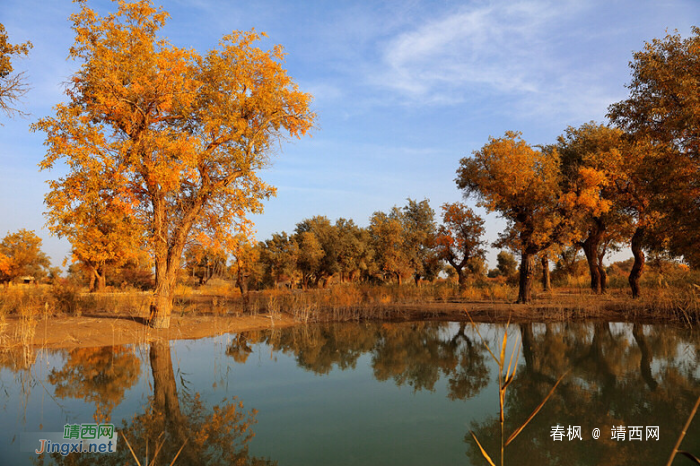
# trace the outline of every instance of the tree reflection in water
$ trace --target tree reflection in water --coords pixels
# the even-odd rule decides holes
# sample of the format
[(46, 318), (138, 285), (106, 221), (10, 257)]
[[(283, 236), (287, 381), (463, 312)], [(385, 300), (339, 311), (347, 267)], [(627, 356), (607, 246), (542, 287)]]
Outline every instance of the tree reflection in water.
[[(518, 325), (522, 340), (522, 355), (516, 376), (507, 393), (505, 431), (507, 436), (523, 423), (546, 396), (563, 372), (570, 371), (541, 410), (505, 451), (505, 465), (583, 465), (664, 464), (700, 390), (699, 371), (700, 339), (691, 331), (638, 324), (595, 323), (536, 324), (528, 323)], [(327, 374), (334, 367), (341, 369), (354, 368), (360, 355), (369, 354), (374, 375), (377, 380), (392, 380), (398, 385), (408, 385), (417, 390), (433, 390), (442, 376), (447, 379), (448, 397), (454, 400), (474, 398), (485, 388), (495, 367), (489, 364), (485, 347), (469, 325), (421, 322), (402, 324), (352, 325), (334, 324), (247, 333), (242, 339), (234, 339), (226, 350), (231, 355), (250, 354), (252, 344), (265, 343), (277, 351), (292, 355), (299, 366), (319, 374)], [(488, 452), (500, 452), (500, 425), (496, 416), (472, 423), (470, 427)], [(660, 440), (616, 441), (611, 439), (611, 426), (659, 426)], [(555, 442), (550, 435), (552, 426), (581, 426), (583, 440)], [(686, 436), (682, 447), (693, 452), (700, 451), (700, 423), (696, 422)], [(467, 455), (473, 464), (486, 464), (468, 431), (464, 440), (469, 446)], [(603, 432), (599, 440), (592, 440), (591, 431), (597, 427)], [(499, 346), (495, 336), (487, 343), (494, 348)]]
[(49, 382), (55, 386), (54, 392), (56, 397), (61, 399), (70, 398), (81, 399), (96, 405), (94, 420), (99, 423), (110, 422), (112, 409), (123, 401), (125, 391), (131, 388), (138, 380), (140, 373), (140, 361), (130, 348), (119, 346), (91, 348), (78, 348), (68, 352), (67, 359), (61, 370), (52, 370), (48, 377)]
[[(560, 374), (570, 368), (571, 372), (560, 384), (554, 394), (516, 440), (505, 449), (505, 464), (530, 465), (588, 465), (665, 464), (687, 415), (700, 390), (697, 368), (700, 345), (696, 336), (688, 332), (656, 327), (645, 328), (639, 324), (620, 326), (608, 323), (594, 323), (589, 325), (573, 324), (540, 325), (520, 324), (524, 363), (508, 393), (505, 432), (510, 433), (525, 420), (546, 395)], [(651, 440), (625, 441), (612, 440), (611, 426), (659, 426), (660, 441)], [(498, 451), (500, 439), (499, 419), (495, 418), (473, 423), (471, 427), (487, 451)], [(581, 426), (583, 440), (554, 441), (550, 434), (556, 424), (564, 426)], [(700, 451), (700, 427), (696, 424), (687, 435), (683, 445), (685, 450)], [(475, 465), (484, 461), (470, 434), (465, 435), (465, 442), (469, 444), (468, 456)], [(592, 439), (591, 431), (598, 427), (602, 433), (598, 440)]]
[[(197, 393), (178, 392), (173, 367), (169, 342), (157, 341), (150, 344), (149, 357), (153, 380), (153, 393), (143, 411), (121, 426), (115, 425), (120, 434), (120, 445), (115, 454), (86, 454), (62, 456), (56, 453), (49, 455), (56, 465), (119, 465), (136, 464), (129, 448), (124, 441), (125, 436), (141, 464), (169, 465), (177, 455), (176, 465), (220, 465), (257, 466), (277, 464), (268, 460), (249, 456), (248, 445), (253, 436), (250, 426), (255, 423), (255, 410), (245, 413), (242, 402), (236, 399), (226, 400), (208, 410)], [(76, 394), (83, 389), (83, 399), (96, 400), (106, 392), (114, 399), (120, 388), (108, 389), (96, 381), (121, 380), (128, 384), (129, 377), (110, 379), (103, 357), (97, 357), (89, 351), (71, 353), (68, 367), (52, 375), (52, 383), (57, 383), (57, 393)], [(87, 379), (78, 373), (79, 368), (91, 375)], [(45, 458), (41, 454), (36, 461), (42, 465)], [(78, 363), (79, 355), (87, 356), (86, 360)], [(102, 413), (102, 408), (98, 405), (97, 412)]]
[[(505, 451), (505, 465), (580, 465), (664, 464), (700, 390), (700, 339), (690, 331), (632, 324), (589, 323), (521, 324), (515, 326), (522, 337), (522, 354), (516, 376), (507, 393), (505, 431), (507, 435), (524, 422), (563, 372), (570, 370), (547, 403)], [(419, 323), (347, 324), (300, 326), (282, 330), (249, 332), (234, 336), (225, 351), (233, 363), (246, 363), (258, 343), (269, 345), (270, 351), (288, 354), (304, 369), (319, 374), (355, 368), (364, 354), (376, 379), (419, 390), (436, 390), (441, 379), (451, 400), (467, 400), (484, 395), (495, 368), (479, 337), (469, 325), (423, 322)], [(155, 464), (169, 464), (186, 441), (176, 464), (233, 464), (246, 465), (271, 464), (266, 460), (251, 457), (248, 448), (255, 411), (248, 413), (236, 398), (213, 407), (206, 406), (197, 394), (178, 389), (168, 342), (153, 342), (148, 351), (154, 392), (140, 412), (117, 429), (125, 434), (143, 465), (147, 454), (151, 461), (157, 444), (164, 442)], [(140, 371), (129, 350), (118, 348), (69, 352), (65, 366), (49, 375), (58, 397), (77, 397), (96, 404), (95, 415), (109, 418), (109, 413), (122, 399)], [(464, 433), (468, 460), (477, 465), (485, 462), (468, 432), (473, 430), (488, 452), (499, 452), (500, 428), (495, 404), (492, 416), (475, 420)], [(118, 453), (111, 455), (72, 455), (38, 459), (59, 464), (136, 464), (121, 437)], [(617, 426), (659, 426), (660, 440), (612, 441), (610, 427)], [(583, 440), (554, 441), (550, 435), (553, 425), (581, 426)], [(700, 422), (693, 423), (681, 447), (692, 452), (700, 452)], [(504, 327), (491, 325), (481, 330), (494, 348)], [(593, 427), (603, 432), (598, 440), (591, 439)]]
[(298, 366), (318, 374), (328, 374), (334, 366), (342, 370), (354, 368), (360, 356), (370, 354), (374, 377), (381, 381), (392, 379), (398, 386), (407, 385), (416, 390), (433, 390), (441, 376), (448, 377), (448, 396), (452, 399), (462, 399), (476, 396), (489, 382), (489, 372), (485, 362), (486, 351), (472, 330), (462, 323), (455, 335), (449, 335), (447, 323), (419, 322), (407, 324), (351, 325), (337, 324), (292, 327), (281, 331), (259, 331), (246, 333), (244, 338), (235, 338), (228, 346), (226, 352), (237, 360), (251, 351), (250, 344), (263, 343), (271, 346), (272, 350), (295, 356)]

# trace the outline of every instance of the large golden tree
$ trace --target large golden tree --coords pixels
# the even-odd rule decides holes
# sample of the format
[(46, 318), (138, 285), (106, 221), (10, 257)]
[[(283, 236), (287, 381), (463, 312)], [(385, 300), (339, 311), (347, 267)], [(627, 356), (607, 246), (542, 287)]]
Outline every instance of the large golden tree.
[(631, 90), (628, 98), (610, 106), (608, 115), (613, 123), (632, 135), (636, 140), (651, 140), (657, 153), (663, 144), (671, 149), (653, 167), (649, 184), (655, 192), (655, 210), (660, 211), (665, 217), (663, 224), (654, 227), (670, 239), (669, 246), (673, 253), (684, 256), (685, 260), (696, 267), (700, 266), (700, 251), (697, 246), (700, 241), (700, 115), (700, 27), (695, 26), (690, 37), (683, 38), (677, 33), (646, 43), (644, 49), (634, 53), (630, 66), (633, 80), (626, 86)]
[(566, 229), (566, 221), (562, 214), (560, 181), (559, 156), (556, 150), (546, 151), (534, 149), (521, 139), (520, 133), (508, 132), (501, 138), (489, 138), (489, 142), (469, 157), (462, 158), (455, 183), (464, 191), (465, 197), (474, 196), (479, 200), (478, 204), (491, 212), (498, 212), (508, 223), (508, 229), (501, 237), (512, 236), (511, 243), (517, 244), (521, 255), (519, 291), (518, 302), (529, 302), (532, 298), (532, 289), (535, 255), (557, 243)]
[[(140, 223), (155, 262), (156, 284), (150, 323), (156, 329), (169, 327), (176, 275), (181, 263), (183, 249), (190, 237), (224, 246), (236, 233), (248, 230), (247, 213), (262, 211), (261, 201), (274, 193), (274, 188), (261, 181), (256, 172), (266, 165), (271, 147), (285, 135), (301, 138), (311, 127), (315, 116), (309, 109), (311, 95), (301, 92), (282, 67), (283, 53), (280, 45), (267, 52), (254, 46), (261, 36), (254, 32), (235, 32), (222, 38), (218, 46), (205, 55), (173, 45), (158, 35), (169, 14), (143, 0), (132, 3), (119, 2), (119, 11), (101, 18), (82, 1), (81, 11), (71, 17), (76, 38), (69, 56), (82, 63), (67, 87), (68, 102), (55, 106), (56, 116), (41, 119), (34, 127), (47, 133), (47, 154), (40, 167), (47, 170), (63, 159), (69, 170), (51, 189), (64, 189), (69, 178), (109, 169), (113, 175), (106, 181), (130, 215)], [(68, 203), (51, 203), (47, 196), (49, 218), (58, 217), (81, 202), (80, 193)]]

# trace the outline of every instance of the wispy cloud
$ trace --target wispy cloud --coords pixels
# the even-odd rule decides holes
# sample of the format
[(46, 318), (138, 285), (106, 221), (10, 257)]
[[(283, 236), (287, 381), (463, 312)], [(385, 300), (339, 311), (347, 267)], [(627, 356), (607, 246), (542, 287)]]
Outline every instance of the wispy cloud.
[[(555, 2), (539, 0), (516, 2), (482, 2), (457, 9), (445, 15), (428, 19), (422, 23), (389, 39), (383, 46), (381, 69), (371, 80), (374, 85), (390, 89), (407, 101), (422, 104), (452, 104), (494, 96), (506, 98), (523, 108), (528, 105), (539, 108), (553, 107), (566, 96), (595, 100), (602, 100), (595, 88), (587, 89), (584, 75), (579, 76), (577, 67), (564, 66), (561, 40), (571, 34), (565, 27), (585, 7), (576, 2)], [(571, 95), (571, 88), (584, 89), (583, 94), (575, 96)], [(578, 107), (586, 105), (573, 104)]]

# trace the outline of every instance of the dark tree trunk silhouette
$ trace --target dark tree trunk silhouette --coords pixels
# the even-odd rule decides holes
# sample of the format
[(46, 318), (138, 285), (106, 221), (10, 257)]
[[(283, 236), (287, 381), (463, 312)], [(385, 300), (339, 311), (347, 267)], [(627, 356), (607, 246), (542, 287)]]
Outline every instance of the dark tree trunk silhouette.
[(633, 326), (633, 336), (641, 352), (640, 367), (640, 372), (643, 379), (651, 391), (656, 389), (658, 385), (652, 374), (651, 368), (652, 354), (647, 343), (646, 338), (643, 332), (643, 327), (639, 324), (635, 323)]
[(529, 303), (532, 299), (532, 286), (534, 256), (532, 253), (523, 250), (521, 260), (519, 280), (519, 293), (517, 303)]
[[(149, 355), (153, 379), (154, 406), (157, 411), (163, 413), (166, 431), (176, 443), (178, 448), (186, 442), (188, 438), (187, 426), (188, 422), (187, 418), (181, 411), (173, 368), (169, 340), (158, 340), (151, 343)], [(181, 451), (186, 464), (198, 464), (197, 458), (192, 458), (191, 450), (186, 447)]]
[(640, 298), (640, 286), (639, 282), (645, 266), (645, 255), (642, 246), (644, 235), (644, 227), (637, 227), (631, 241), (631, 247), (634, 258), (634, 263), (628, 279), (630, 285), (633, 298)]
[(599, 294), (603, 292), (603, 288), (601, 274), (601, 268), (600, 266), (602, 259), (599, 255), (600, 246), (603, 240), (605, 232), (604, 226), (600, 220), (596, 220), (595, 225), (590, 230), (588, 236), (585, 241), (579, 243), (583, 250), (587, 261), (591, 281), (590, 283), (591, 289), (594, 293)]

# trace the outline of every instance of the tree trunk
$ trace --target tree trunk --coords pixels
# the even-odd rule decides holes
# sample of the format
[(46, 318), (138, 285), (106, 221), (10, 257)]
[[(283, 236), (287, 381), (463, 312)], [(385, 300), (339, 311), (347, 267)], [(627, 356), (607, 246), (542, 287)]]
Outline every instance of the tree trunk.
[(535, 367), (534, 346), (534, 335), (532, 325), (532, 323), (519, 324), (522, 344), (522, 350), (525, 362), (525, 368), (527, 372), (534, 371)]
[(642, 249), (642, 244), (644, 233), (644, 227), (637, 227), (631, 241), (631, 247), (634, 258), (634, 263), (628, 279), (631, 289), (633, 298), (640, 298), (640, 287), (639, 283), (645, 264), (645, 255)]
[(156, 259), (156, 286), (152, 304), (150, 309), (149, 324), (152, 328), (159, 329), (165, 329), (170, 327), (170, 319), (173, 306), (174, 294), (175, 272), (170, 266), (169, 261)]
[(159, 411), (163, 412), (169, 418), (174, 416), (180, 417), (181, 413), (172, 364), (170, 346), (168, 340), (158, 340), (150, 343), (149, 356), (153, 379), (154, 404)]
[(602, 263), (603, 256), (599, 254), (599, 262), (598, 267), (600, 278), (601, 291), (602, 293), (606, 293), (607, 289), (607, 273)]
[(597, 294), (601, 294), (601, 278), (598, 263), (598, 246), (594, 240), (592, 240), (593, 236), (589, 236), (585, 242), (581, 243), (583, 251), (584, 251), (589, 269), (590, 279), (590, 286), (592, 291)]
[(236, 275), (236, 284), (240, 291), (243, 303), (244, 312), (248, 312), (249, 308), (249, 301), (247, 281), (247, 277), (243, 275), (243, 272), (239, 269)]
[(97, 273), (96, 268), (90, 266), (89, 281), (89, 292), (92, 293), (96, 291)]
[(596, 219), (594, 224), (589, 231), (588, 236), (584, 242), (580, 244), (585, 254), (589, 268), (589, 270), (591, 281), (591, 289), (594, 293), (599, 294), (603, 291), (602, 280), (600, 272), (600, 263), (603, 258), (599, 258), (599, 248), (605, 233), (605, 228), (603, 223), (598, 219)]
[(92, 265), (88, 264), (90, 271), (89, 290), (91, 293), (96, 292), (103, 292), (106, 287), (106, 277), (105, 268), (106, 268), (104, 264), (98, 265)]
[(549, 260), (544, 254), (541, 259), (542, 273), (542, 284), (544, 292), (551, 291), (551, 278), (549, 266)]
[(98, 282), (97, 287), (99, 292), (104, 292), (106, 287), (106, 266), (103, 262), (97, 270), (97, 278)]
[[(169, 342), (165, 340), (157, 340), (150, 344), (149, 356), (153, 379), (153, 400), (157, 412), (163, 413), (166, 431), (176, 443), (174, 449), (178, 449), (188, 441), (188, 419), (183, 413), (180, 407), (176, 381), (174, 375)], [(197, 464), (198, 458), (192, 457), (192, 448), (185, 447), (182, 452), (186, 464)]]
[(529, 303), (532, 299), (532, 285), (534, 258), (533, 254), (523, 250), (521, 260), (519, 275), (519, 293), (517, 303)]
[(183, 251), (194, 221), (199, 215), (208, 196), (198, 196), (193, 202), (192, 206), (184, 211), (181, 220), (169, 226), (167, 220), (165, 195), (157, 185), (150, 185), (149, 189), (153, 210), (153, 231), (156, 280), (156, 287), (149, 317), (149, 323), (152, 328), (169, 328), (174, 296), (177, 274), (180, 268)]
[(454, 267), (458, 277), (459, 288), (462, 290), (466, 289), (467, 283), (467, 277), (462, 267), (456, 267), (452, 266)]
[(651, 391), (655, 390), (658, 385), (652, 374), (651, 365), (653, 358), (652, 353), (648, 345), (641, 325), (635, 322), (632, 333), (641, 353), (640, 366), (640, 372), (643, 379)]

